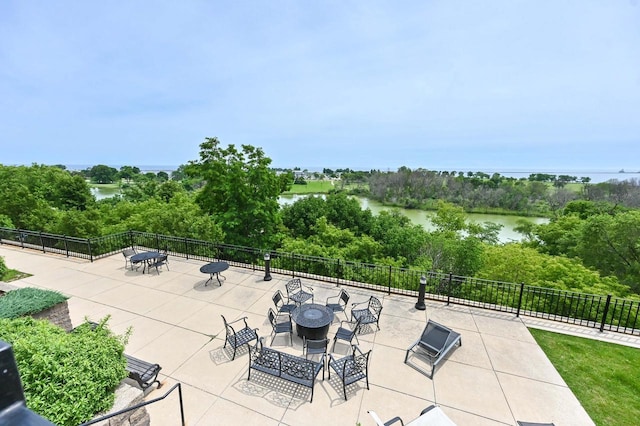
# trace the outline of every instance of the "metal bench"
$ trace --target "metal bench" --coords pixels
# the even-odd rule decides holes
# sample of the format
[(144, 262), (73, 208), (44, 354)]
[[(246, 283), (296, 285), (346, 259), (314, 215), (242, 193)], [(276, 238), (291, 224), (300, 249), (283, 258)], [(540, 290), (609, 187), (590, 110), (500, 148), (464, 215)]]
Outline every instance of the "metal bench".
[(162, 367), (158, 364), (152, 364), (129, 355), (125, 354), (124, 355), (127, 361), (127, 365), (126, 368), (129, 374), (129, 378), (135, 380), (144, 391), (146, 389), (154, 383), (158, 383), (158, 388), (160, 388), (161, 384), (157, 377)]
[(324, 354), (319, 362), (317, 362), (296, 356), (263, 346), (262, 337), (256, 344), (250, 348), (249, 368), (248, 381), (250, 378), (252, 369), (295, 383), (311, 388), (311, 397), (310, 401), (312, 403), (315, 380), (321, 368), (322, 369), (324, 378), (324, 372), (325, 358)]

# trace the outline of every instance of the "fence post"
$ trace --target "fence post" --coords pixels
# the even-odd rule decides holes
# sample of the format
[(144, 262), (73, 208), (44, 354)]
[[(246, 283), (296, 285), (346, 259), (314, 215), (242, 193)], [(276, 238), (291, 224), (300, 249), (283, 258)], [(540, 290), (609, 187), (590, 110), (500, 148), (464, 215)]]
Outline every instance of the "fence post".
[(89, 250), (90, 261), (93, 262), (93, 257), (91, 245), (91, 242), (89, 238), (87, 238), (88, 252)]
[(447, 306), (450, 305), (450, 301), (452, 286), (452, 275), (451, 271), (448, 275), (447, 297)]
[(392, 293), (391, 292), (392, 276), (392, 267), (393, 266), (389, 265), (388, 286), (388, 294)]
[(134, 248), (133, 235), (133, 233), (131, 229), (128, 231), (129, 237), (130, 247)]
[(518, 302), (517, 309), (516, 317), (519, 317), (523, 295), (524, 286), (524, 282), (523, 281), (520, 285), (520, 289), (519, 298)]
[(189, 260), (189, 255), (188, 244), (188, 240), (185, 236), (184, 241), (185, 249), (186, 259)]
[(44, 242), (42, 235), (42, 234), (41, 230), (39, 233), (40, 241), (43, 252), (44, 253), (46, 253)]
[(607, 295), (607, 298), (601, 323), (599, 330), (601, 332), (605, 331), (604, 330), (605, 325), (612, 296), (611, 294)]
[(69, 253), (67, 240), (67, 236), (65, 234), (63, 237), (65, 247), (66, 257), (69, 257)]
[(340, 259), (337, 259), (337, 263), (336, 278), (336, 287), (338, 287), (340, 283), (341, 268), (340, 267)]

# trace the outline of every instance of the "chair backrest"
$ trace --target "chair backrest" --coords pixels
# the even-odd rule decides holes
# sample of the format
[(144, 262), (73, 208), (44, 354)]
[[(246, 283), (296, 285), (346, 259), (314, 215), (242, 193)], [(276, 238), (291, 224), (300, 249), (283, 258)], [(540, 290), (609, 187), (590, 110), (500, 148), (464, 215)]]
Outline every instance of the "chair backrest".
[(277, 322), (275, 313), (272, 308), (269, 308), (268, 313), (268, 318), (271, 324), (274, 329), (276, 328), (276, 324)]
[(369, 302), (369, 308), (376, 317), (378, 317), (379, 316), (382, 309), (382, 305), (380, 301), (380, 300), (373, 296), (371, 296)]
[(223, 315), (221, 315), (222, 318), (225, 326), (226, 334), (227, 339), (234, 339), (236, 334), (235, 331), (232, 326), (228, 323)]
[(301, 290), (301, 281), (299, 278), (295, 278), (286, 283), (286, 289), (288, 294), (295, 293)]
[(306, 353), (309, 354), (327, 353), (327, 349), (329, 340), (327, 339), (316, 340), (304, 338), (303, 343)]
[(430, 349), (436, 352), (439, 352), (444, 349), (448, 338), (451, 332), (451, 330), (439, 324), (433, 322), (429, 320), (424, 330), (420, 339), (420, 345), (424, 347), (425, 346)]
[(339, 297), (340, 301), (346, 306), (347, 305), (350, 298), (350, 295), (345, 291), (347, 290), (342, 289), (340, 294)]
[(126, 258), (130, 257), (136, 254), (137, 254), (135, 250), (135, 249), (132, 248), (122, 249), (123, 256)]
[(284, 299), (281, 291), (279, 290), (277, 290), (274, 294), (272, 298), (274, 304), (278, 310), (284, 305)]

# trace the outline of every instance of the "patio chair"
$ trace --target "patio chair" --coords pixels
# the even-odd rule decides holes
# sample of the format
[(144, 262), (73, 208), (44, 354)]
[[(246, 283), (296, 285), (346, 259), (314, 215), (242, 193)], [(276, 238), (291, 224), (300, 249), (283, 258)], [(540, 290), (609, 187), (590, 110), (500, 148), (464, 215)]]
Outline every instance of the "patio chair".
[(303, 286), (299, 278), (295, 278), (286, 283), (286, 287), (287, 295), (289, 301), (293, 301), (296, 305), (300, 305), (310, 299), (313, 304), (314, 295), (313, 294), (313, 288), (307, 286)]
[(283, 295), (281, 291), (277, 290), (274, 294), (272, 298), (274, 304), (278, 313), (290, 313), (298, 306), (294, 304), (289, 304), (285, 303)]
[[(346, 290), (341, 289), (340, 293), (335, 296), (331, 296), (326, 299), (326, 307), (330, 308), (334, 313), (339, 312), (343, 312), (348, 321), (348, 318), (346, 313), (346, 309), (350, 296)], [(329, 301), (335, 299), (337, 300), (334, 302)]]
[(169, 270), (168, 263), (168, 257), (166, 254), (162, 254), (156, 258), (154, 262), (148, 265), (148, 270), (151, 268), (155, 268), (157, 273), (159, 274), (159, 267), (164, 266), (162, 265), (166, 266), (167, 270)]
[(125, 259), (125, 270), (127, 267), (128, 263), (133, 271), (133, 264), (131, 261), (131, 257), (136, 254), (137, 254), (137, 251), (133, 248), (122, 249), (122, 253)]
[(368, 362), (371, 351), (364, 353), (357, 346), (353, 346), (353, 350), (352, 354), (346, 356), (338, 359), (333, 356), (333, 354), (330, 354), (328, 363), (329, 367), (329, 381), (331, 378), (331, 370), (333, 369), (343, 383), (343, 389), (345, 400), (347, 400), (346, 386), (356, 382), (365, 378), (367, 389), (369, 389), (368, 376)]
[[(444, 359), (448, 352), (457, 344), (461, 346), (462, 343), (460, 334), (442, 325), (429, 319), (424, 329), (420, 338), (407, 349), (404, 362), (419, 371), (429, 375), (430, 378), (433, 378), (436, 366), (440, 361)], [(417, 353), (419, 350), (424, 354), (431, 367), (431, 372), (427, 373), (416, 365), (408, 363), (409, 354), (413, 352)]]
[[(368, 301), (356, 303), (352, 304), (351, 315), (352, 321), (354, 318), (360, 320), (360, 326), (367, 324), (371, 324), (375, 323), (378, 330), (380, 330), (379, 323), (380, 315), (383, 307), (380, 301), (375, 296), (371, 296)], [(361, 306), (365, 305), (366, 303), (366, 307), (355, 309), (357, 306)]]
[(307, 360), (310, 354), (311, 356), (320, 354), (323, 355), (323, 360), (327, 355), (327, 349), (329, 340), (325, 338), (325, 339), (316, 340), (310, 339), (303, 337), (303, 353)]
[[(407, 426), (418, 425), (426, 425), (430, 424), (446, 426), (456, 426), (454, 422), (436, 405), (431, 405), (421, 411), (420, 416), (416, 419), (407, 424)], [(370, 409), (368, 412), (374, 420), (378, 426), (389, 426), (398, 422), (403, 426), (404, 426), (403, 420), (397, 416), (385, 422), (383, 422), (375, 412)]]
[[(360, 326), (360, 319), (354, 321), (341, 321), (340, 326), (337, 330), (333, 340), (333, 344), (332, 351), (334, 351), (337, 340), (342, 340), (348, 342), (351, 346), (353, 338), (355, 338), (359, 345), (359, 342), (357, 336), (357, 331)], [(350, 326), (346, 327), (343, 325), (350, 324)]]
[[(277, 334), (284, 333), (289, 333), (290, 337), (291, 346), (293, 346), (292, 340), (293, 328), (290, 314), (286, 313), (281, 315), (276, 315), (272, 308), (269, 308), (268, 313), (268, 318), (270, 323), (272, 327), (272, 332), (273, 336), (271, 341), (271, 345)], [(286, 319), (282, 320), (285, 316), (286, 314)]]
[[(233, 349), (232, 361), (235, 359), (237, 348), (246, 345), (249, 349), (249, 343), (254, 340), (257, 342), (258, 338), (257, 333), (257, 328), (253, 329), (248, 326), (246, 316), (232, 322), (228, 323), (222, 314), (221, 316), (225, 326), (226, 334), (225, 343), (223, 347), (226, 348), (227, 342)], [(244, 327), (236, 332), (232, 324), (239, 322), (240, 321), (244, 321)]]

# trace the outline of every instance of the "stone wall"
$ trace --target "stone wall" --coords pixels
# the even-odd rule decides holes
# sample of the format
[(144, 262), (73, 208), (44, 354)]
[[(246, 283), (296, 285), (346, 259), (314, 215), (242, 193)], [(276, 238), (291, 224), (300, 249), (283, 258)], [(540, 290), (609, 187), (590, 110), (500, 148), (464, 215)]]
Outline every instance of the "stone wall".
[[(144, 394), (142, 390), (123, 381), (116, 390), (115, 395), (115, 401), (113, 407), (109, 412), (100, 414), (95, 418), (103, 417), (107, 415), (135, 405), (144, 402)], [(102, 426), (150, 426), (151, 421), (145, 406), (134, 410), (95, 424)]]
[(72, 327), (67, 301), (65, 301), (41, 312), (30, 315), (36, 319), (45, 319), (58, 326), (62, 328), (67, 332), (71, 331)]

